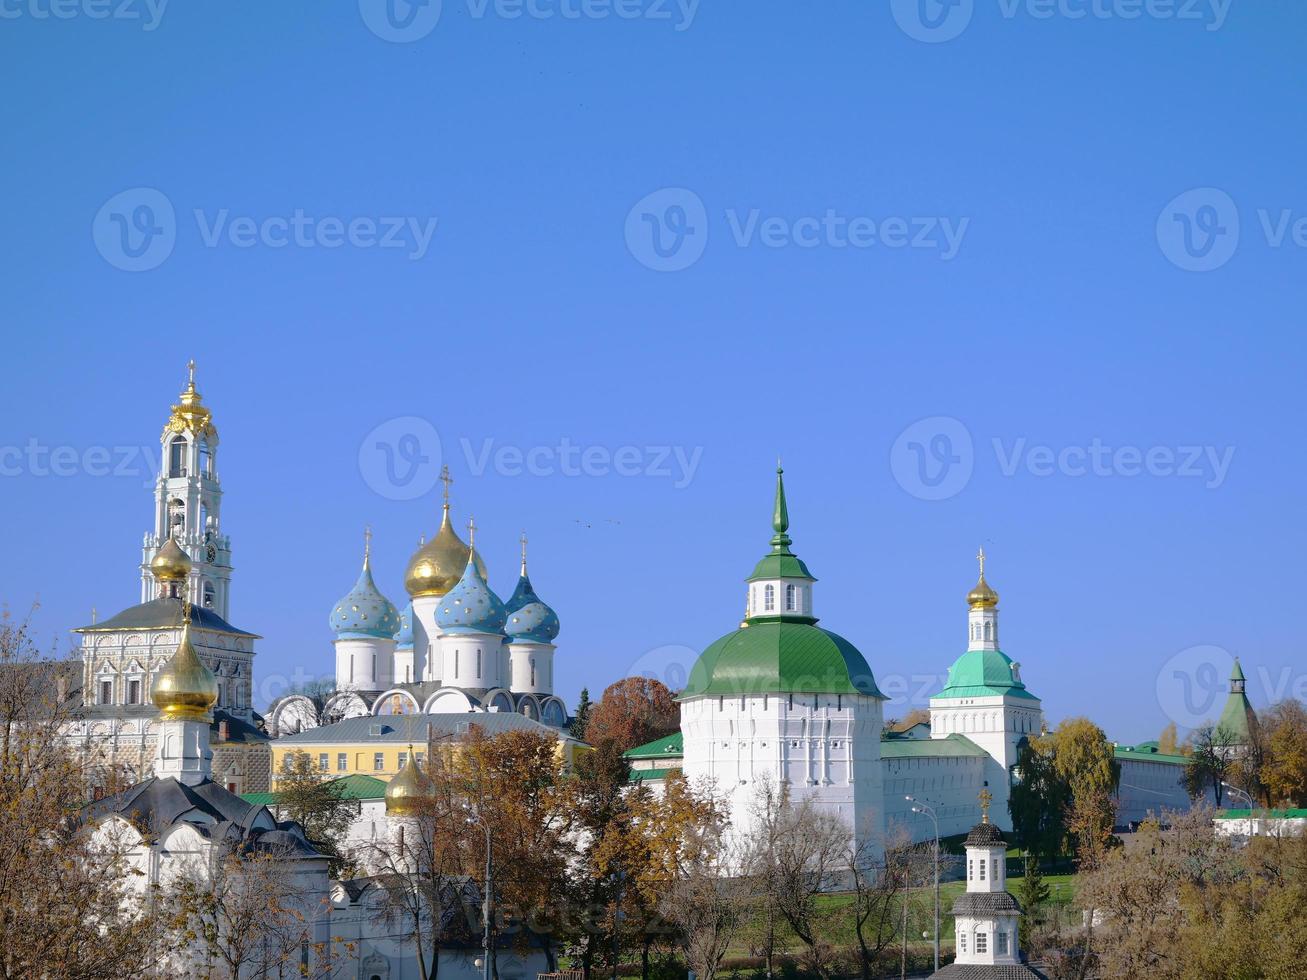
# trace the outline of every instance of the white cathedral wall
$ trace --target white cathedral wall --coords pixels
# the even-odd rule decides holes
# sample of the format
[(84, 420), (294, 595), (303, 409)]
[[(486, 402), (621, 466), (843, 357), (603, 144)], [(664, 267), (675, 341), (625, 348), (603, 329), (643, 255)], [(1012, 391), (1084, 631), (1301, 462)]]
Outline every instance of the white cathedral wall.
[[(1149, 760), (1145, 757), (1137, 760), (1120, 760), (1120, 780), (1117, 799), (1116, 825), (1120, 827), (1143, 820), (1151, 815), (1160, 817), (1163, 810), (1187, 811), (1196, 804), (1185, 791), (1182, 780), (1185, 766), (1179, 764)], [(1204, 794), (1204, 802), (1215, 807), (1214, 795), (1210, 789)]]
[(387, 689), (393, 685), (394, 640), (380, 637), (349, 637), (335, 640), (336, 666), (336, 690), (341, 691), (375, 691)]
[(502, 636), (483, 633), (442, 634), (439, 638), (439, 649), (443, 663), (442, 682), (445, 686), (478, 689), (490, 689), (503, 686), (504, 662), (506, 658)]
[(884, 805), (879, 750), (883, 716), (880, 700), (860, 695), (772, 694), (694, 698), (681, 702), (681, 727), (684, 737), (683, 771), (692, 782), (711, 782), (729, 807), (733, 843), (745, 843), (753, 829), (752, 810), (758, 783), (769, 778), (777, 783), (788, 782), (793, 799), (809, 798), (850, 825), (851, 839), (881, 843), (884, 838)]
[(553, 644), (517, 641), (507, 645), (511, 682), (510, 690), (516, 693), (530, 693), (544, 695), (553, 694), (552, 660), (555, 648)]
[(439, 655), (436, 639), (439, 635), (439, 629), (434, 619), (442, 596), (419, 596), (412, 599), (414, 640), (413, 655), (413, 681), (430, 681), (441, 682), (443, 662)]

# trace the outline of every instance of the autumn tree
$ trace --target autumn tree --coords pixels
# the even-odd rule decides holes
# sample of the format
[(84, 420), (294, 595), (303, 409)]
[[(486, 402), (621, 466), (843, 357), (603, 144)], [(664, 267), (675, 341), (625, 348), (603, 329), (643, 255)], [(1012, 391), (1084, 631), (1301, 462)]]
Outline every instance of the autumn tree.
[(849, 894), (847, 913), (852, 922), (862, 980), (868, 980), (875, 975), (884, 953), (900, 935), (900, 913), (914, 884), (928, 880), (928, 869), (933, 863), (933, 844), (914, 846), (908, 833), (899, 832), (883, 843), (869, 838), (846, 849), (846, 865)]
[(236, 980), (248, 976), (300, 976), (327, 979), (332, 971), (330, 938), (318, 939), (318, 924), (330, 914), (329, 897), (306, 895), (294, 868), (298, 857), (287, 848), (246, 845), (238, 841), (209, 866), (196, 864), (177, 872), (163, 887), (157, 907), (179, 939), (182, 952), (172, 954), (190, 959), (186, 963), (172, 962), (173, 968), (185, 966), (187, 975), (226, 980)]
[(1298, 807), (1307, 806), (1307, 711), (1299, 700), (1281, 702), (1268, 712), (1261, 726), (1265, 733), (1266, 743), (1266, 758), (1260, 773), (1272, 802)]
[(738, 871), (747, 861), (747, 856), (723, 837), (717, 836), (720, 829), (711, 827), (678, 865), (676, 876), (667, 889), (660, 908), (666, 919), (675, 925), (679, 942), (687, 964), (698, 980), (717, 980), (726, 954), (747, 920), (751, 908), (748, 878), (739, 876)]
[(299, 751), (288, 754), (277, 776), (276, 809), (280, 819), (294, 821), (300, 824), (306, 837), (318, 851), (329, 858), (331, 877), (342, 878), (353, 872), (357, 860), (347, 850), (345, 842), (349, 828), (358, 819), (361, 812), (361, 801), (342, 796), (340, 784), (317, 767), (308, 753)]
[(115, 835), (97, 834), (81, 818), (94, 773), (86, 759), (69, 747), (63, 732), (74, 720), (74, 678), (80, 665), (41, 656), (31, 640), (29, 621), (16, 621), (6, 612), (0, 615), (0, 978), (53, 977), (104, 980), (150, 972), (159, 961), (169, 938), (158, 917), (150, 914), (151, 890), (127, 886), (136, 880), (130, 842)]
[(851, 834), (848, 826), (834, 814), (820, 808), (811, 798), (792, 799), (787, 785), (778, 786), (766, 778), (756, 787), (753, 805), (754, 846), (746, 863), (755, 886), (763, 890), (783, 921), (803, 945), (805, 965), (824, 980), (830, 976), (834, 952), (826, 938), (825, 920), (830, 908), (820, 899), (847, 869)]
[(677, 732), (680, 728), (679, 709), (670, 690), (660, 681), (647, 677), (628, 677), (609, 686), (591, 713), (586, 727), (587, 741), (593, 745), (606, 741), (613, 741), (624, 751)]
[(1177, 727), (1175, 722), (1170, 722), (1163, 730), (1159, 737), (1158, 744), (1158, 753), (1173, 755), (1178, 753), (1178, 734)]
[(1087, 718), (1079, 717), (1064, 720), (1052, 734), (1054, 768), (1067, 785), (1073, 798), (1079, 795), (1112, 795), (1117, 791), (1120, 777), (1120, 767), (1114, 758), (1114, 749), (1101, 728)]

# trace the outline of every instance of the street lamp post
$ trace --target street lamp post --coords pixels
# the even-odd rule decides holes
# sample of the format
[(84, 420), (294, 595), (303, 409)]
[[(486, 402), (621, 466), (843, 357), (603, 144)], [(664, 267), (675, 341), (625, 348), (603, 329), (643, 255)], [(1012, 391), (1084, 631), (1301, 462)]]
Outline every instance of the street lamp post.
[(940, 888), (939, 865), (940, 841), (938, 818), (934, 808), (909, 795), (904, 798), (913, 803), (912, 812), (919, 813), (924, 813), (931, 818), (934, 826), (935, 841), (934, 848), (934, 940), (933, 944), (934, 960), (934, 970), (938, 973), (940, 966)]
[(1238, 794), (1248, 800), (1250, 811), (1250, 836), (1257, 836), (1256, 815), (1257, 804), (1248, 792), (1225, 781), (1222, 781), (1222, 785), (1230, 794)]
[(483, 894), (483, 956), (478, 964), (482, 970), (482, 980), (491, 980), (491, 936), (493, 880), (492, 841), (490, 825), (483, 818), (478, 808), (468, 806), (468, 822), (479, 825), (484, 830), (486, 843)]

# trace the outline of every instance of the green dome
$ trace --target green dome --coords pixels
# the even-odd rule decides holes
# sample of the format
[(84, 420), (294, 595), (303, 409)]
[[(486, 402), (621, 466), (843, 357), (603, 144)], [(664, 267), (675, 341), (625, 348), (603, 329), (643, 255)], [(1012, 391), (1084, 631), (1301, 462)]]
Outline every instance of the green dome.
[(681, 699), (706, 695), (745, 695), (769, 693), (856, 694), (884, 698), (863, 655), (848, 641), (834, 633), (804, 622), (753, 619), (750, 624), (717, 640), (704, 651), (692, 669), (687, 685), (680, 695)]
[(996, 650), (971, 650), (961, 656), (950, 668), (946, 685), (943, 690), (932, 698), (950, 698), (1008, 696), (1035, 699), (1034, 695), (1027, 691), (1019, 676), (1017, 665), (1005, 654)]

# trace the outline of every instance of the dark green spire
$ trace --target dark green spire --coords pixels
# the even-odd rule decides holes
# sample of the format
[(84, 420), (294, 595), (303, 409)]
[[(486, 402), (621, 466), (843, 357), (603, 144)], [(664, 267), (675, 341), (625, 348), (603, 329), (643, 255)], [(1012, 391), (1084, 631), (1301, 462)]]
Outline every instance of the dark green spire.
[(783, 480), (783, 470), (778, 459), (776, 488), (772, 524), (775, 533), (771, 540), (773, 553), (782, 554), (789, 554), (789, 547), (792, 541), (787, 534), (789, 523)]

